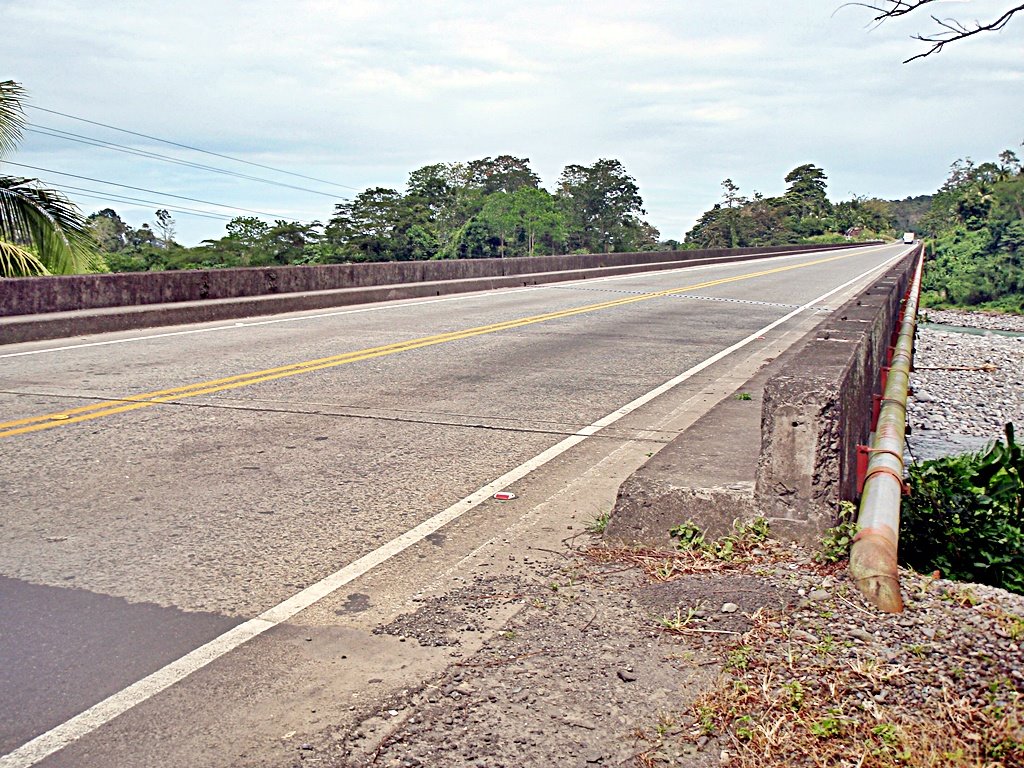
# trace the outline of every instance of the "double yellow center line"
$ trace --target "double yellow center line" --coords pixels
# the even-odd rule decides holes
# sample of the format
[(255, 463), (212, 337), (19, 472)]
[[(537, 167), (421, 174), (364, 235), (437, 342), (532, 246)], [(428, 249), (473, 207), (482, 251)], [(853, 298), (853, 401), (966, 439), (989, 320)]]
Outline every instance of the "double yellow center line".
[(501, 331), (621, 306), (643, 301), (816, 265), (846, 258), (850, 255), (845, 254), (714, 280), (666, 290), (642, 294), (589, 305), (395, 343), (189, 385), (130, 396), (57, 412), (0, 423), (0, 439), (91, 420), (171, 402), (240, 388), (352, 363)]

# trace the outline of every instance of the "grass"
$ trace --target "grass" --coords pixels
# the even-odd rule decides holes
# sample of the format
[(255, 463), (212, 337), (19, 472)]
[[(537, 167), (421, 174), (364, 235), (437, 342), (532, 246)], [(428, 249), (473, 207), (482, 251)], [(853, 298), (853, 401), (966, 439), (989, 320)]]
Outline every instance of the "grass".
[(690, 739), (713, 735), (723, 746), (723, 765), (739, 768), (779, 768), (793, 766), (847, 766), (861, 768), (989, 768), (1024, 765), (1024, 702), (1021, 694), (1005, 679), (994, 680), (988, 687), (987, 701), (981, 703), (945, 687), (932, 693), (925, 708), (901, 701), (898, 694), (891, 705), (877, 702), (874, 693), (884, 686), (897, 689), (911, 680), (909, 667), (875, 659), (836, 662), (813, 652), (792, 654), (788, 663), (773, 663), (749, 650), (784, 640), (777, 617), (765, 617), (727, 654), (729, 661), (716, 688), (703, 694), (689, 710)]
[(599, 535), (604, 533), (610, 521), (611, 513), (609, 512), (604, 512), (596, 517), (587, 527), (587, 531), (592, 534)]

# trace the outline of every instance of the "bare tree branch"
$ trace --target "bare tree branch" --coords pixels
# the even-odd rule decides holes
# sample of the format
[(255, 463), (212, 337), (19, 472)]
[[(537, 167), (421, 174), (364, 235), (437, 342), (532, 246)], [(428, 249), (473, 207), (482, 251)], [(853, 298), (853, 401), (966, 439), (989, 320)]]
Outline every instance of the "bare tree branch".
[[(983, 23), (976, 20), (970, 25), (955, 19), (943, 19), (934, 15), (930, 16), (939, 29), (931, 34), (912, 35), (912, 39), (931, 44), (931, 49), (906, 59), (903, 63), (908, 63), (940, 51), (947, 45), (967, 38), (983, 32), (998, 31), (1004, 28), (1015, 14), (1024, 10), (1024, 3), (1008, 9), (994, 21)], [(883, 0), (878, 4), (867, 2), (852, 2), (844, 4), (867, 8), (876, 14), (873, 20), (875, 27), (888, 20), (907, 15), (937, 0)]]

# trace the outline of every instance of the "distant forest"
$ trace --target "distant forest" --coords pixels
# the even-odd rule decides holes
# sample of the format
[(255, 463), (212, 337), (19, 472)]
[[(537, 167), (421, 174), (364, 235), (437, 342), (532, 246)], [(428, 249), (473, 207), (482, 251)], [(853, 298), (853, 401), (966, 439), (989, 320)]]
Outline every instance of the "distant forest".
[(666, 239), (647, 221), (639, 186), (618, 159), (601, 159), (590, 165), (568, 165), (563, 171), (552, 194), (543, 188), (528, 159), (506, 155), (467, 162), (428, 165), (410, 173), (404, 191), (380, 187), (368, 189), (336, 207), (328, 222), (267, 221), (254, 217), (238, 217), (228, 222), (225, 236), (188, 249), (175, 242), (175, 222), (166, 210), (157, 211), (154, 223), (130, 228), (112, 208), (89, 215), (87, 224), (112, 271), (124, 271), (457, 258), (487, 258), (587, 252), (618, 252), (836, 241), (894, 236), (899, 226), (895, 212), (885, 201), (858, 198), (834, 204), (827, 199), (825, 171), (810, 164), (797, 167), (784, 178), (789, 188), (780, 198), (744, 197), (730, 179), (722, 183), (722, 200), (705, 213), (683, 240)]

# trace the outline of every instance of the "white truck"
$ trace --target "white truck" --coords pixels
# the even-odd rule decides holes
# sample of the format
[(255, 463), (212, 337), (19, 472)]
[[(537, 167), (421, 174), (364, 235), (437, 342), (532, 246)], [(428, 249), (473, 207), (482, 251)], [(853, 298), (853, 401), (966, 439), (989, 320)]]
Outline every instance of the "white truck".
[(912, 232), (904, 232), (902, 238), (903, 244), (913, 244), (915, 241), (915, 234)]

